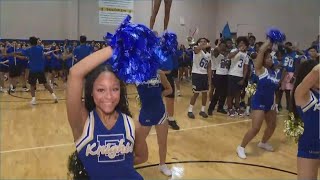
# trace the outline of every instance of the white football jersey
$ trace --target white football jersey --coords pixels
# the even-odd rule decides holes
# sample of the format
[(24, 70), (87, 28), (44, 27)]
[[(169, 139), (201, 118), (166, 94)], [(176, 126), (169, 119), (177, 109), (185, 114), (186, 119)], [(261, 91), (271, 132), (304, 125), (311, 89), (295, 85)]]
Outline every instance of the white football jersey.
[(207, 74), (208, 72), (207, 67), (208, 69), (208, 65), (211, 60), (211, 53), (209, 52), (205, 52), (202, 50), (197, 54), (196, 55), (193, 51), (193, 60), (192, 73), (201, 74)]
[(224, 55), (220, 54), (219, 54), (217, 58), (215, 58), (216, 64), (217, 65), (216, 68), (216, 74), (219, 75), (228, 75), (229, 70), (228, 68), (229, 64), (229, 60)]
[[(233, 76), (242, 77), (243, 77), (243, 73), (244, 65), (248, 65), (249, 63), (249, 58), (247, 54), (243, 52), (238, 52), (231, 60), (231, 65), (228, 74)], [(237, 49), (233, 49), (231, 52), (231, 53), (237, 51)]]

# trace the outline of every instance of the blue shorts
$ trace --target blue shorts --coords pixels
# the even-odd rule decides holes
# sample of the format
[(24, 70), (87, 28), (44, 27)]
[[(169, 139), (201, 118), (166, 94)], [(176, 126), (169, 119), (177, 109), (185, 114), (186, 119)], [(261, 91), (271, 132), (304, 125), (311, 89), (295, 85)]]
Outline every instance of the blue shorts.
[(299, 140), (298, 147), (298, 151), (297, 156), (302, 158), (313, 159), (320, 159), (320, 139), (318, 139), (310, 140), (310, 137), (305, 137), (307, 136), (302, 135)]
[(147, 112), (142, 109), (141, 110), (139, 116), (139, 121), (141, 125), (145, 126), (149, 126), (158, 125), (162, 124), (167, 120), (168, 116), (165, 110), (159, 111), (155, 111), (157, 110)]
[(272, 97), (266, 97), (265, 95), (257, 94), (257, 93), (253, 95), (251, 101), (251, 109), (254, 110), (258, 110), (267, 111), (265, 112), (272, 110), (273, 110), (272, 107), (274, 103), (274, 99), (273, 95)]

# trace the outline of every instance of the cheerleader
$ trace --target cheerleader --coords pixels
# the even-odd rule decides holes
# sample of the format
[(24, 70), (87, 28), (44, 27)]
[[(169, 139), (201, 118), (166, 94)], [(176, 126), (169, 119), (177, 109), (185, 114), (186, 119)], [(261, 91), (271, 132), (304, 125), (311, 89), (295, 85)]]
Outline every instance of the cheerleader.
[(271, 50), (267, 48), (271, 45), (269, 38), (262, 46), (259, 51), (255, 63), (255, 74), (258, 78), (258, 83), (256, 92), (253, 96), (251, 105), (252, 111), (252, 127), (248, 130), (243, 139), (241, 145), (237, 147), (237, 153), (240, 158), (244, 159), (246, 158), (245, 149), (246, 145), (257, 135), (261, 128), (264, 119), (266, 120), (267, 128), (266, 128), (261, 142), (259, 142), (258, 147), (262, 148), (268, 151), (273, 151), (273, 147), (269, 144), (267, 142), (273, 134), (276, 127), (276, 113), (273, 108), (274, 98), (274, 94), (279, 82), (276, 78), (274, 73), (271, 68), (273, 63), (271, 56)]
[(302, 180), (309, 179), (317, 179), (318, 174), (318, 170), (320, 166), (320, 150), (319, 127), (320, 99), (319, 90), (320, 86), (319, 81), (320, 66), (317, 61), (308, 61), (301, 64), (303, 68), (299, 69), (297, 74), (296, 79), (294, 86), (291, 100), (294, 116), (296, 120), (301, 119), (304, 124), (304, 131), (299, 139), (298, 146), (297, 160), (298, 178)]
[[(78, 156), (84, 166), (86, 172), (90, 179), (111, 179), (116, 180), (131, 179), (140, 180), (144, 178), (134, 169), (134, 164), (139, 164), (145, 162), (148, 156), (147, 151), (147, 145), (140, 129), (140, 124), (132, 120), (127, 101), (125, 84), (116, 76), (110, 66), (100, 65), (112, 56), (112, 49), (107, 47), (88, 56), (71, 68), (68, 79), (67, 92), (67, 108), (68, 120), (70, 124), (75, 142)], [(81, 99), (83, 87), (85, 90), (85, 103), (83, 104)]]
[(157, 137), (159, 149), (160, 162), (159, 167), (160, 171), (167, 176), (171, 176), (172, 174), (171, 170), (167, 167), (165, 163), (166, 159), (167, 147), (168, 123), (167, 118), (168, 118), (164, 103), (163, 104), (162, 96), (169, 96), (172, 92), (172, 88), (164, 72), (160, 70), (157, 76), (150, 80), (141, 84), (137, 85), (138, 92), (141, 102), (141, 108), (139, 116), (139, 120), (142, 126), (140, 131), (144, 138), (146, 138), (151, 130), (152, 126), (155, 126)]
[[(154, 0), (153, 8), (152, 10), (152, 14), (150, 20), (150, 29), (153, 29), (155, 23), (156, 17), (158, 13), (161, 3), (162, 0)], [(164, 30), (168, 30), (167, 29), (169, 23), (170, 13), (172, 2), (172, 0), (164, 0), (165, 5), (165, 9), (164, 26)]]

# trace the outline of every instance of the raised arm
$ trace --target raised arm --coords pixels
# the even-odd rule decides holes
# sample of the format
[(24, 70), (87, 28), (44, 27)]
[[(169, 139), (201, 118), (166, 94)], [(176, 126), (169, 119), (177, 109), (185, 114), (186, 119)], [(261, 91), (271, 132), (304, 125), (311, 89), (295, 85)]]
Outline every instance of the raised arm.
[(227, 57), (228, 59), (232, 59), (234, 57), (239, 53), (239, 49), (235, 50), (234, 52), (230, 52)]
[(204, 50), (208, 48), (211, 48), (211, 46), (209, 42), (208, 44), (204, 45), (195, 46), (194, 49), (195, 54), (197, 54), (202, 50)]
[(86, 75), (96, 67), (104, 62), (109, 59), (112, 55), (112, 51), (111, 47), (107, 47), (100, 50), (88, 56), (78, 63), (71, 68), (68, 79), (66, 96), (67, 98), (66, 104), (67, 106), (67, 110), (68, 120), (72, 129), (74, 138), (76, 140), (81, 136), (85, 121), (88, 115), (88, 113), (82, 101), (83, 84)]
[(256, 58), (254, 68), (255, 66), (255, 71), (257, 76), (262, 75), (260, 74), (264, 73), (263, 63), (264, 59), (264, 55), (266, 51), (271, 43), (271, 42), (268, 38), (260, 48)]

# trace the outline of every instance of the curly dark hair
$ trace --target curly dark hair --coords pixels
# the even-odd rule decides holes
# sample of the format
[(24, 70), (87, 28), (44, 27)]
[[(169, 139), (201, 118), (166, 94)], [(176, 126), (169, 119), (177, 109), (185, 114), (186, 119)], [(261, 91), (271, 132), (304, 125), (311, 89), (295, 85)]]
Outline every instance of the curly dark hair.
[[(101, 73), (106, 72), (110, 72), (114, 74), (120, 81), (120, 99), (119, 103), (116, 107), (116, 110), (120, 111), (120, 112), (132, 117), (131, 113), (129, 110), (129, 106), (127, 98), (127, 92), (125, 83), (119, 79), (117, 75), (113, 71), (111, 66), (106, 64), (102, 64), (97, 67), (88, 74), (85, 79), (85, 106), (88, 112), (92, 111), (96, 106), (92, 97), (93, 85), (95, 81)], [(68, 175), (74, 180), (89, 180), (89, 177), (86, 171), (84, 166), (78, 156), (78, 152), (76, 151), (69, 156), (68, 167)]]
[(112, 72), (120, 81), (120, 99), (119, 103), (116, 107), (116, 110), (120, 111), (120, 112), (132, 117), (132, 115), (130, 111), (129, 110), (129, 106), (127, 96), (126, 84), (118, 78), (118, 77), (113, 71), (111, 66), (106, 64), (102, 64), (97, 67), (88, 74), (85, 79), (85, 106), (88, 111), (89, 112), (93, 110), (96, 106), (93, 99), (92, 94), (93, 89), (93, 85), (95, 81), (100, 74), (104, 72)]
[(249, 41), (247, 37), (243, 36), (239, 36), (236, 41), (236, 44), (238, 45), (241, 43), (239, 42), (243, 42), (246, 46), (249, 46)]

